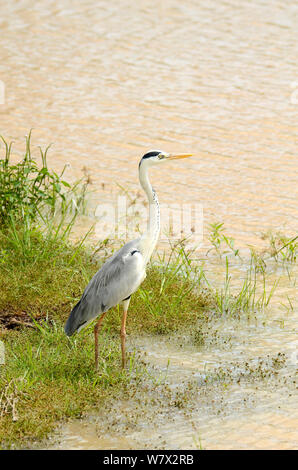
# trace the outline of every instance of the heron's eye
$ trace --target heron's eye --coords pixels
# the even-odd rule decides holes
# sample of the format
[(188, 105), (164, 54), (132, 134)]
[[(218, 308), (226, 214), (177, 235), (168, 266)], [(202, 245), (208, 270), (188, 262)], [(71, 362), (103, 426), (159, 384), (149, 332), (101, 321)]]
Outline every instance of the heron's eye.
[(164, 155), (162, 154), (158, 154), (158, 159), (163, 159), (164, 157)]

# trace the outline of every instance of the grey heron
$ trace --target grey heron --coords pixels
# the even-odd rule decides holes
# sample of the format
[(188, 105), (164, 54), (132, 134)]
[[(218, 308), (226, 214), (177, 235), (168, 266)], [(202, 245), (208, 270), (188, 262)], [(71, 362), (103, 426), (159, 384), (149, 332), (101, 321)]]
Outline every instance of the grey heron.
[(65, 333), (70, 336), (79, 331), (97, 317), (100, 316), (94, 328), (95, 348), (95, 366), (98, 367), (98, 334), (107, 311), (112, 307), (123, 301), (123, 313), (120, 332), (121, 338), (122, 360), (122, 367), (125, 368), (126, 318), (131, 296), (145, 279), (146, 275), (146, 268), (158, 240), (160, 229), (160, 213), (158, 199), (156, 193), (152, 187), (148, 175), (148, 168), (160, 164), (166, 161), (190, 157), (190, 154), (174, 155), (158, 150), (147, 152), (141, 159), (139, 165), (139, 181), (148, 198), (149, 208), (149, 215), (146, 232), (140, 237), (127, 243), (108, 260), (103, 265), (90, 281), (85, 289), (79, 302), (75, 305), (70, 314), (65, 325)]

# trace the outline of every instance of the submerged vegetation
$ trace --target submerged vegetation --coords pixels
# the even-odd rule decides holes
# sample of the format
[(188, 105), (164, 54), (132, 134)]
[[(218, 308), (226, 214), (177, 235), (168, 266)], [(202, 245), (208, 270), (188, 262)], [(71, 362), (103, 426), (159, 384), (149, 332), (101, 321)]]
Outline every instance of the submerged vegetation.
[(269, 231), (263, 235), (263, 239), (269, 241), (269, 246), (268, 250), (269, 255), (275, 259), (275, 261), (290, 262), (296, 262), (298, 258), (298, 235), (293, 237), (289, 237), (279, 232), (275, 232)]
[[(112, 309), (104, 323), (100, 341), (100, 362), (98, 371), (94, 370), (92, 325), (73, 338), (66, 338), (63, 325), (73, 305), (79, 299), (86, 284), (114, 249), (113, 241), (104, 240), (95, 247), (87, 246), (83, 240), (75, 244), (70, 242), (69, 235), (77, 216), (84, 209), (87, 182), (70, 183), (47, 167), (48, 148), (40, 153), (41, 166), (32, 156), (29, 133), (23, 159), (17, 165), (11, 162), (11, 146), (3, 139), (4, 157), (0, 159), (0, 339), (5, 343), (5, 364), (0, 365), (0, 447), (25, 447), (29, 441), (39, 440), (53, 430), (58, 420), (80, 416), (91, 408), (100, 407), (108, 397), (117, 393), (134, 378), (143, 377), (144, 365), (131, 354), (128, 371), (121, 370), (119, 333), (121, 313), (119, 307)], [(131, 301), (127, 325), (128, 333), (163, 334), (189, 328), (194, 331), (198, 322), (208, 322), (211, 317), (229, 315), (239, 319), (244, 314), (249, 315), (268, 305), (277, 286), (276, 282), (268, 287), (267, 256), (278, 262), (296, 262), (298, 245), (297, 238), (271, 234), (265, 237), (269, 242), (269, 249), (261, 254), (251, 249), (249, 262), (241, 257), (233, 239), (225, 234), (223, 223), (210, 225), (210, 242), (213, 250), (224, 262), (225, 272), (223, 285), (215, 287), (204, 268), (204, 262), (196, 260), (195, 252), (188, 250), (184, 240), (172, 245), (170, 251), (157, 257), (149, 266), (146, 279)], [(240, 286), (232, 288), (231, 259), (237, 260), (243, 274)], [(195, 338), (199, 345), (202, 339), (198, 331)]]

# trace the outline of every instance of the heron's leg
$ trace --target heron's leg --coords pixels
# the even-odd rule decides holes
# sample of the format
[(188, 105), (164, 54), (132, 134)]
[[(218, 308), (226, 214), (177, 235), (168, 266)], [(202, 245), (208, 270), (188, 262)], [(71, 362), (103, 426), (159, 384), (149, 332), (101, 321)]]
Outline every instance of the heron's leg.
[(96, 324), (94, 328), (95, 346), (95, 367), (97, 370), (98, 366), (98, 334), (102, 324), (106, 312), (104, 312), (100, 317)]
[(130, 296), (129, 298), (123, 301), (123, 313), (121, 327), (120, 336), (121, 334), (121, 340), (122, 360), (122, 368), (125, 368), (126, 362), (125, 352), (126, 332), (126, 321), (128, 308), (130, 300)]

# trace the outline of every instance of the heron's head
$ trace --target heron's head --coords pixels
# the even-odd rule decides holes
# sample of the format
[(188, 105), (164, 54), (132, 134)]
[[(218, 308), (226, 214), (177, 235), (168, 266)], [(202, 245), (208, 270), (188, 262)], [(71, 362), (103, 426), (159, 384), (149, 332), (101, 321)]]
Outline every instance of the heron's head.
[(140, 162), (139, 166), (143, 165), (149, 167), (162, 163), (166, 161), (177, 159), (187, 158), (191, 156), (191, 154), (172, 154), (164, 152), (160, 150), (152, 150), (144, 155), (140, 161)]

